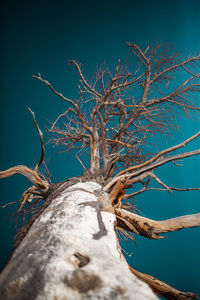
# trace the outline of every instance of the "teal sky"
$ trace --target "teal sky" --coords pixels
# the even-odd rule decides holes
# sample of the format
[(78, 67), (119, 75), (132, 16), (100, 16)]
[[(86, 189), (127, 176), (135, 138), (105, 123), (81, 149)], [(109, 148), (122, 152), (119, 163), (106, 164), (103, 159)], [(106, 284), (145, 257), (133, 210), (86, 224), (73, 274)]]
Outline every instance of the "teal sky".
[[(0, 169), (4, 170), (14, 165), (23, 164), (33, 167), (40, 157), (40, 148), (39, 139), (27, 109), (28, 105), (34, 111), (41, 128), (44, 133), (49, 120), (54, 120), (66, 107), (40, 83), (32, 78), (32, 74), (41, 73), (43, 77), (54, 83), (57, 89), (67, 96), (73, 98), (76, 92), (77, 75), (72, 66), (67, 65), (68, 60), (74, 58), (83, 64), (83, 68), (89, 77), (105, 60), (111, 67), (115, 65), (118, 59), (127, 56), (128, 50), (125, 41), (137, 43), (142, 47), (157, 41), (171, 43), (177, 51), (182, 51), (185, 56), (200, 51), (200, 0), (183, 0), (103, 1), (11, 1), (3, 0), (1, 12), (1, 87), (0, 92), (1, 100), (0, 119), (1, 141)], [(128, 255), (128, 261), (135, 267), (172, 285), (178, 289), (200, 293), (199, 280), (200, 261), (199, 257), (200, 249), (200, 229), (196, 228), (169, 234), (167, 239), (156, 241), (150, 241), (140, 237), (136, 239), (138, 246), (131, 242), (123, 242), (123, 246)], [(174, 192), (172, 197), (165, 192), (150, 192), (137, 198), (137, 205), (143, 215), (160, 220), (185, 214), (198, 213), (200, 209), (200, 196), (198, 192)], [(158, 173), (166, 183), (179, 187), (195, 187), (200, 186), (200, 157), (186, 159), (182, 168), (163, 167)], [(82, 169), (71, 153), (57, 155), (56, 150), (48, 145), (46, 149), (46, 157), (53, 183), (82, 173)], [(2, 268), (12, 248), (14, 232), (14, 225), (11, 216), (17, 207), (16, 206), (0, 209), (0, 227), (1, 233), (0, 264)], [(0, 181), (1, 197), (1, 204), (19, 199), (22, 193), (29, 185), (27, 180), (18, 176)], [(200, 123), (199, 119), (187, 120), (179, 116), (180, 131), (175, 133), (174, 138), (170, 138), (168, 145), (176, 144), (198, 131)], [(200, 144), (199, 140), (193, 142), (187, 149), (198, 149)], [(159, 148), (166, 147), (161, 142)]]

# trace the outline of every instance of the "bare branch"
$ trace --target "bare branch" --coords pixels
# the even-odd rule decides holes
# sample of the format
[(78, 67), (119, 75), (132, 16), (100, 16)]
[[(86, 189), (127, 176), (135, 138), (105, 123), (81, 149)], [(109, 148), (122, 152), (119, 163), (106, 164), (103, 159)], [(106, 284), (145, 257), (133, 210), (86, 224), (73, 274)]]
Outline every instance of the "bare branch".
[(75, 105), (74, 101), (68, 98), (64, 97), (62, 93), (57, 92), (50, 83), (49, 81), (45, 80), (42, 78), (40, 73), (38, 73), (38, 76), (34, 75), (31, 76), (36, 79), (37, 79), (42, 82), (46, 85), (49, 86), (50, 89), (59, 97), (64, 101), (65, 101), (71, 104), (75, 107)]
[(97, 92), (88, 84), (83, 75), (80, 68), (79, 64), (74, 60), (70, 60), (69, 62), (73, 63), (76, 67), (81, 78), (81, 79), (86, 87), (95, 95), (101, 98), (102, 96), (101, 94)]
[(152, 164), (151, 165), (144, 168), (140, 170), (129, 174), (128, 176), (129, 178), (137, 176), (141, 174), (150, 170), (152, 170), (165, 164), (169, 162), (185, 158), (193, 156), (198, 155), (200, 154), (200, 149), (196, 150), (179, 154), (173, 156), (169, 156), (165, 158), (159, 160), (159, 161)]
[(149, 62), (149, 60), (146, 56), (144, 52), (139, 48), (141, 47), (139, 47), (135, 44), (127, 43), (128, 45), (131, 49), (131, 50), (135, 52), (135, 50), (137, 50), (139, 54), (139, 55), (136, 54), (139, 59), (143, 62), (143, 64), (147, 65)]
[(78, 160), (85, 171), (88, 170), (86, 168), (79, 157), (78, 156), (77, 154), (75, 155), (77, 159)]
[(172, 190), (177, 191), (191, 191), (200, 190), (200, 188), (196, 187), (198, 188), (179, 188), (173, 187), (163, 188), (165, 189), (161, 188), (149, 187), (144, 186), (144, 187), (137, 191), (133, 193), (124, 195), (123, 198), (132, 198), (141, 193), (144, 192), (152, 190), (163, 191), (168, 191), (168, 188), (171, 192)]
[[(138, 231), (140, 235), (144, 236), (150, 239), (159, 239), (165, 237), (158, 234), (163, 233), (164, 233), (181, 230), (181, 229), (188, 228), (196, 227), (200, 226), (200, 213), (198, 214), (188, 215), (170, 219), (162, 221), (156, 221), (149, 219), (119, 208), (115, 208), (115, 212), (117, 219), (119, 215), (121, 221), (122, 220), (124, 219), (128, 222)], [(127, 222), (124, 227), (123, 222), (120, 222), (120, 224), (117, 223), (117, 226), (132, 231), (131, 229), (127, 227)]]
[(125, 82), (118, 85), (112, 87), (111, 90), (112, 91), (117, 90), (115, 89), (125, 88), (132, 85), (140, 80), (145, 74), (145, 72), (144, 72), (135, 79), (130, 81), (125, 81)]
[(152, 163), (162, 156), (168, 153), (176, 150), (182, 147), (185, 147), (187, 144), (195, 139), (200, 136), (200, 132), (199, 130), (196, 134), (187, 139), (181, 143), (174, 146), (161, 151), (152, 158), (143, 163), (139, 165), (134, 166), (126, 169), (118, 173), (115, 177), (117, 177), (128, 172), (133, 171), (137, 169), (141, 168)]
[(37, 171), (42, 162), (43, 162), (45, 153), (43, 138), (43, 134), (38, 125), (36, 121), (34, 112), (28, 107), (29, 110), (32, 116), (33, 120), (34, 123), (39, 134), (41, 146), (41, 154), (40, 159), (37, 164), (34, 170)]
[(35, 78), (46, 84), (52, 91), (64, 101), (65, 101), (71, 104), (75, 109), (77, 115), (81, 121), (82, 124), (85, 129), (90, 133), (92, 133), (91, 129), (88, 125), (80, 110), (78, 105), (72, 100), (63, 96), (63, 94), (56, 91), (50, 83), (46, 80), (42, 79), (41, 75), (40, 74), (37, 76), (33, 75), (33, 78)]
[(169, 192), (171, 193), (172, 192), (168, 186), (157, 177), (159, 176), (156, 176), (153, 172), (151, 175), (152, 179), (153, 178), (162, 186)]
[(37, 191), (39, 189), (35, 186), (33, 186), (24, 191), (20, 200), (19, 200), (21, 203), (20, 208), (18, 210), (19, 213), (27, 202), (31, 203), (34, 198), (33, 194), (37, 194), (37, 197), (35, 198), (40, 198), (38, 197), (44, 198), (40, 195), (43, 195)]
[(200, 54), (196, 56), (194, 56), (188, 59), (177, 64), (171, 66), (167, 68), (160, 72), (161, 73), (155, 74), (156, 75), (152, 78), (151, 83), (152, 83), (158, 78), (162, 76), (167, 73), (179, 68), (180, 67), (181, 67), (191, 62), (193, 62), (199, 60), (200, 60)]
[(116, 143), (121, 145), (121, 146), (129, 148), (134, 147), (134, 143), (135, 144), (134, 142), (132, 145), (130, 145), (118, 140), (107, 139), (104, 141), (111, 143)]
[(0, 205), (1, 208), (5, 208), (10, 205), (15, 204), (21, 201), (19, 200), (11, 202), (5, 204), (1, 206)]
[(50, 131), (52, 131), (59, 120), (60, 119), (65, 116), (66, 116), (69, 111), (72, 111), (76, 116), (76, 111), (72, 108), (71, 107), (67, 109), (64, 113), (60, 114), (57, 118), (53, 123), (50, 129)]
[[(150, 106), (167, 101), (176, 103), (175, 102), (174, 97), (177, 97), (181, 95), (182, 94), (186, 93), (187, 91), (191, 91), (196, 88), (199, 88), (200, 86), (200, 84), (192, 84), (184, 88), (182, 88), (189, 80), (193, 80), (192, 79), (191, 77), (190, 79), (186, 81), (180, 86), (175, 90), (168, 95), (166, 96), (154, 99), (148, 101), (147, 105), (146, 105), (147, 107)], [(198, 109), (198, 107), (196, 108), (190, 105), (190, 106), (184, 103), (180, 103), (176, 101), (177, 105), (184, 106), (189, 108)]]
[(133, 184), (141, 181), (151, 174), (151, 172), (149, 174), (149, 172), (171, 161), (173, 161), (193, 156), (198, 155), (200, 154), (200, 149), (198, 150), (196, 150), (167, 157), (168, 158), (164, 158), (161, 160), (157, 160), (159, 161), (151, 164), (150, 164), (143, 168), (137, 171), (123, 174), (119, 176), (118, 175), (113, 178), (104, 188), (104, 191), (108, 191), (117, 181), (122, 181), (125, 187), (126, 188), (131, 187)]
[(193, 293), (187, 292), (182, 292), (161, 281), (151, 276), (140, 272), (129, 266), (130, 269), (133, 274), (139, 279), (143, 281), (149, 285), (155, 293), (162, 297), (163, 297), (166, 299), (173, 300), (171, 299), (183, 300), (190, 299), (190, 300), (198, 298), (198, 295)]
[(49, 186), (48, 182), (45, 181), (40, 178), (36, 172), (27, 167), (23, 165), (19, 165), (17, 166), (16, 166), (0, 172), (0, 179), (6, 178), (12, 176), (16, 174), (20, 174), (24, 176), (38, 188), (45, 192), (48, 188)]

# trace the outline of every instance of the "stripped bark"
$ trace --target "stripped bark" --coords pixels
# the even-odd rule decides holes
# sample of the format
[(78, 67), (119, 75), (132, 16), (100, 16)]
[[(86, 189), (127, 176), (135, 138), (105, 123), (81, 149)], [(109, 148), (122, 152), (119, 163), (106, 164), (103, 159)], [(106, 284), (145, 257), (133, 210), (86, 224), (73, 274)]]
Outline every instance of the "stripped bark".
[[(98, 199), (102, 192), (102, 187), (94, 182), (80, 182), (63, 190), (61, 184), (57, 191), (58, 195), (52, 201), (46, 210), (37, 218), (24, 238), (13, 254), (12, 258), (0, 276), (0, 298), (6, 300), (52, 300), (57, 299), (61, 300), (68, 299), (72, 300), (85, 299), (105, 299), (156, 300), (157, 298), (146, 284), (137, 279), (130, 271), (126, 261), (121, 253), (114, 229), (115, 216), (107, 212), (101, 212), (102, 221), (106, 229), (106, 233), (102, 230), (102, 225), (98, 223), (96, 207), (98, 206)], [(98, 239), (94, 238), (95, 234), (100, 230), (101, 234)]]

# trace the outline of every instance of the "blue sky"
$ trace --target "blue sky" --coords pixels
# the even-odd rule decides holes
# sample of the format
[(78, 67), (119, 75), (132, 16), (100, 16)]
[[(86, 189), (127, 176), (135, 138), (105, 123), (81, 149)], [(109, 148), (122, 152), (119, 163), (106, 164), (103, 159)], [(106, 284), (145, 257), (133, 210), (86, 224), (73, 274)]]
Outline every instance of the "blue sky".
[[(67, 96), (73, 98), (76, 91), (77, 75), (72, 66), (67, 65), (68, 60), (74, 58), (81, 62), (88, 76), (94, 72), (97, 66), (106, 61), (109, 66), (114, 66), (119, 58), (127, 56), (128, 49), (125, 42), (130, 41), (138, 44), (142, 47), (156, 42), (171, 43), (177, 51), (182, 51), (183, 55), (187, 56), (200, 50), (200, 2), (196, 0), (181, 0), (105, 1), (11, 1), (4, 1), (1, 13), (1, 108), (0, 113), (1, 145), (0, 168), (2, 170), (17, 164), (23, 164), (33, 167), (38, 160), (40, 153), (39, 139), (26, 106), (30, 106), (35, 113), (41, 128), (44, 132), (49, 120), (53, 120), (64, 110), (64, 105), (39, 82), (32, 78), (32, 74), (40, 73)], [(128, 254), (128, 261), (139, 270), (150, 274), (182, 290), (199, 292), (200, 245), (199, 238), (200, 230), (197, 228), (169, 234), (168, 238), (160, 241), (151, 241), (138, 237), (136, 247), (133, 242), (123, 242), (123, 246)], [(152, 218), (161, 219), (199, 212), (200, 208), (199, 196), (198, 192), (184, 193), (173, 193), (172, 197), (164, 192), (150, 192), (137, 198), (137, 205), (143, 215)], [(48, 145), (46, 154), (53, 183), (73, 176), (80, 175), (82, 171), (80, 166), (70, 153), (57, 155), (55, 150)], [(160, 176), (166, 181), (177, 186), (199, 186), (200, 182), (198, 171), (200, 166), (199, 158), (186, 159), (182, 168), (176, 169), (165, 167), (159, 171)], [(9, 207), (0, 211), (1, 249), (1, 268), (12, 248), (14, 229), (14, 223), (11, 216), (16, 207)], [(27, 181), (19, 176), (0, 181), (1, 197), (1, 204), (19, 199), (22, 192), (30, 185)], [(199, 130), (199, 119), (187, 120), (180, 116), (178, 120), (180, 124), (180, 130), (169, 140), (169, 144), (176, 144)], [(187, 149), (196, 149), (200, 143), (198, 139)]]

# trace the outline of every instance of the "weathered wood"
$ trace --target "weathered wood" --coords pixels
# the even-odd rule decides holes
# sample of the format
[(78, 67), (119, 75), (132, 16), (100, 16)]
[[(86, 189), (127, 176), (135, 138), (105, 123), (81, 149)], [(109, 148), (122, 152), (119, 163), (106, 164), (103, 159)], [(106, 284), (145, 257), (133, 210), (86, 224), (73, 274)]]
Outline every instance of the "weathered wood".
[(180, 291), (161, 281), (147, 274), (142, 273), (136, 270), (130, 266), (130, 269), (131, 271), (136, 277), (145, 282), (151, 287), (154, 292), (160, 296), (164, 297), (165, 299), (174, 300), (191, 300), (199, 297), (198, 296), (198, 295), (188, 292), (184, 292)]
[(113, 213), (105, 212), (101, 212), (102, 221), (107, 231), (103, 231), (97, 219), (97, 207), (98, 199), (102, 194), (102, 190), (101, 186), (94, 182), (80, 182), (63, 190), (61, 185), (58, 190), (60, 192), (42, 214), (37, 218), (20, 244), (15, 251), (11, 259), (0, 276), (0, 299), (9, 300), (53, 300), (57, 299), (61, 300), (96, 299), (118, 299), (153, 300), (157, 298), (146, 284), (139, 280), (132, 274), (126, 261), (121, 253), (114, 229), (115, 217)]
[(141, 235), (151, 239), (157, 239), (165, 237), (163, 236), (159, 236), (160, 233), (165, 233), (169, 232), (176, 231), (186, 228), (190, 228), (200, 226), (200, 213), (191, 215), (187, 215), (169, 219), (168, 220), (158, 221), (152, 220), (148, 218), (144, 217), (138, 215), (123, 209), (115, 208), (115, 212), (118, 219), (117, 227), (118, 226), (130, 231), (134, 231), (132, 227)]
[(44, 191), (45, 191), (48, 189), (49, 185), (46, 181), (40, 178), (36, 171), (31, 170), (31, 169), (24, 165), (17, 165), (19, 166), (12, 167), (4, 171), (0, 171), (0, 179), (6, 178), (12, 176), (16, 174), (19, 174), (25, 177), (34, 185), (40, 189)]

